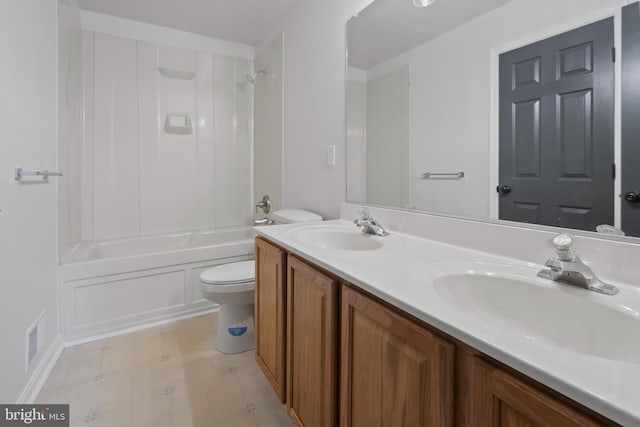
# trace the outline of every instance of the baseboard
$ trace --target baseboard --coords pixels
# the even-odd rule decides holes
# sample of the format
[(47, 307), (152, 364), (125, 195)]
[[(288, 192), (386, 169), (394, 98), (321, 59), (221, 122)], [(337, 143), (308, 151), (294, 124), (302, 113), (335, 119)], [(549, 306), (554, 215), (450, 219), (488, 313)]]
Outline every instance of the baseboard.
[(106, 332), (75, 339), (65, 340), (64, 343), (64, 347), (70, 347), (90, 342), (130, 333), (139, 331), (175, 322), (205, 315), (219, 311), (219, 307), (217, 304), (212, 307), (208, 307), (204, 309), (200, 309), (167, 317), (159, 320), (145, 322), (131, 326)]
[(44, 354), (28, 381), (16, 402), (18, 404), (29, 404), (34, 403), (41, 390), (56, 364), (65, 347), (61, 335), (57, 335), (57, 336)]

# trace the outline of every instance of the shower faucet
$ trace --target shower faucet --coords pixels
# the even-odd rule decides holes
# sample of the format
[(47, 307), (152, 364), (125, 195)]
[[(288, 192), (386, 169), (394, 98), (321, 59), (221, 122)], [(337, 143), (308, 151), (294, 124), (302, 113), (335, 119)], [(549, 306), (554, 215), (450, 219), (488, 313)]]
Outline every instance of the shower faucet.
[(264, 195), (261, 201), (256, 204), (255, 207), (255, 211), (257, 214), (259, 209), (262, 209), (265, 214), (268, 214), (270, 211), (271, 202), (269, 197), (268, 195)]

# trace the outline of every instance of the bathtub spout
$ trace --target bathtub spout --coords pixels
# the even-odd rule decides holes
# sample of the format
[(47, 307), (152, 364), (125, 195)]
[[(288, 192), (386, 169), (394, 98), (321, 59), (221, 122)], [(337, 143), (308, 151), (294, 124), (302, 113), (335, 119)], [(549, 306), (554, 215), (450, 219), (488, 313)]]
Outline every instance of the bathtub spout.
[(254, 226), (273, 225), (274, 223), (274, 221), (269, 219), (265, 217), (265, 218), (254, 220), (253, 223)]

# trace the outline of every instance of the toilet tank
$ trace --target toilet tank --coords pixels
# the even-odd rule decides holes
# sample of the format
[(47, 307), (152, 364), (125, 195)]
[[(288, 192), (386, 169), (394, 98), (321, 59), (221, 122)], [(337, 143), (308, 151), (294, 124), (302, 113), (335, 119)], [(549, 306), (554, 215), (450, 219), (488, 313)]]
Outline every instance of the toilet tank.
[(319, 215), (308, 211), (297, 209), (280, 209), (272, 213), (271, 218), (275, 224), (281, 224), (298, 223), (316, 221), (321, 221), (324, 219)]

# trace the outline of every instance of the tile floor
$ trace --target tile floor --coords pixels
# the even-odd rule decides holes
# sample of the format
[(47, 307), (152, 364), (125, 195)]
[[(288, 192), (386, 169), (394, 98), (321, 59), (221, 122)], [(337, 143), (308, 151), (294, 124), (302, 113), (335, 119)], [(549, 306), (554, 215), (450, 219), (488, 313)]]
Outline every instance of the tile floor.
[(292, 426), (288, 416), (255, 362), (253, 351), (235, 355), (225, 355), (215, 350), (216, 313), (167, 325), (76, 346), (65, 349), (38, 398), (38, 403), (70, 403), (71, 426), (134, 427), (217, 427)]

